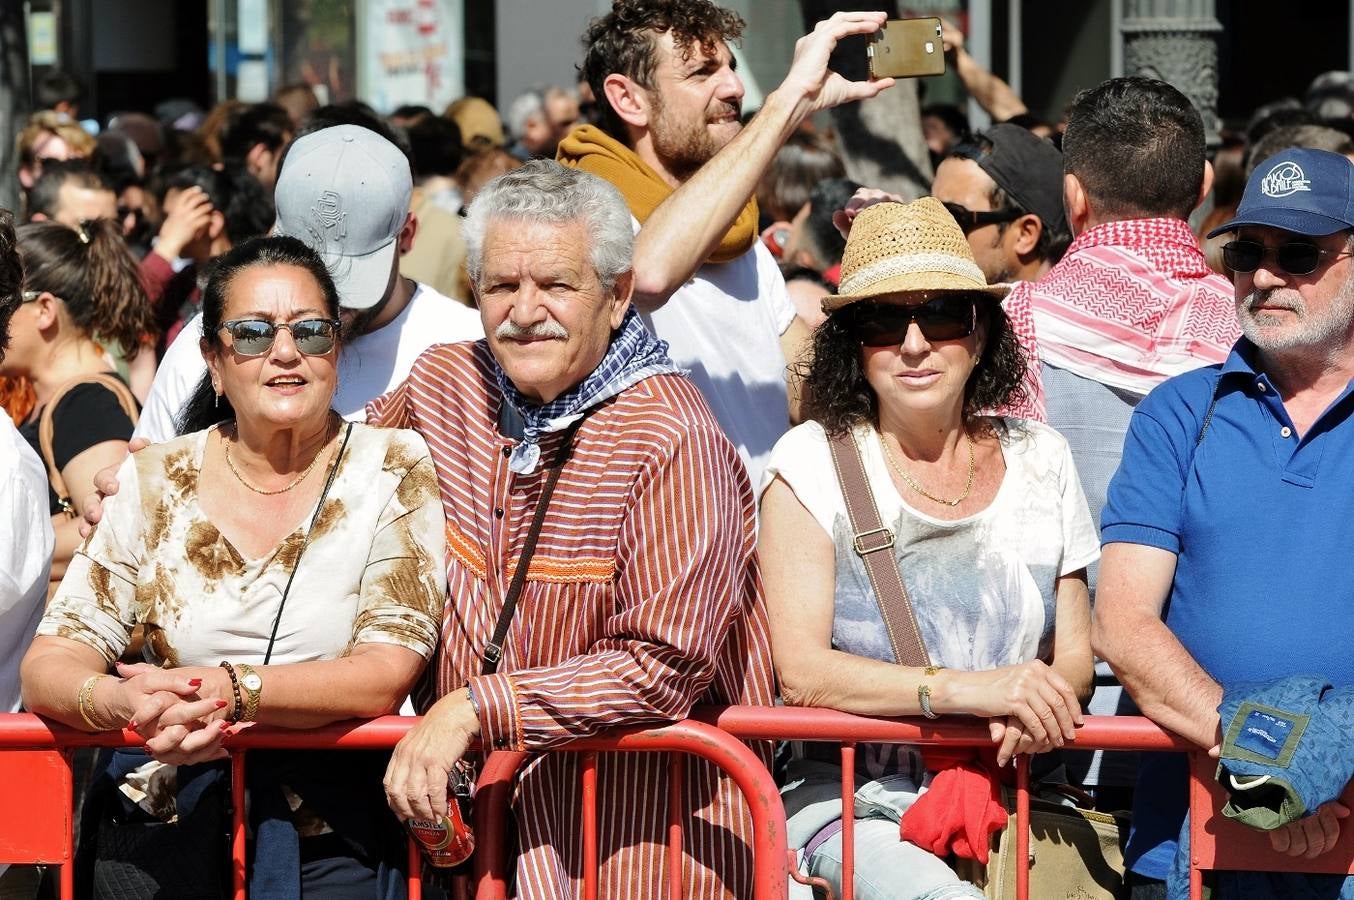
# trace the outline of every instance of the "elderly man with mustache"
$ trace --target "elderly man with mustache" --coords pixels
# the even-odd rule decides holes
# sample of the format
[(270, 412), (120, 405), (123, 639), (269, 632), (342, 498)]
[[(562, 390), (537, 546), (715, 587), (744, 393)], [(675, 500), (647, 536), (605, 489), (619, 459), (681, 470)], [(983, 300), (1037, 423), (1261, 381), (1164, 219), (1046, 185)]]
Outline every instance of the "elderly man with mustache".
[[(1231, 233), (1223, 257), (1232, 274), (1242, 334), (1225, 362), (1172, 378), (1150, 393), (1135, 409), (1102, 517), (1103, 544), (1093, 643), (1146, 715), (1204, 748), (1220, 746), (1225, 767), (1234, 743), (1275, 734), (1274, 747), (1258, 746), (1249, 756), (1285, 767), (1283, 778), (1297, 785), (1304, 777), (1283, 734), (1296, 742), (1303, 731), (1270, 710), (1264, 728), (1240, 727), (1232, 696), (1278, 680), (1311, 674), (1337, 688), (1354, 685), (1354, 583), (1348, 576), (1348, 548), (1354, 544), (1354, 482), (1348, 462), (1354, 452), (1354, 165), (1342, 155), (1298, 148), (1278, 155), (1255, 169), (1234, 219), (1209, 234)], [(1125, 856), (1138, 881), (1133, 898), (1163, 897), (1187, 804), (1185, 759), (1159, 753), (1141, 764), (1131, 837)], [(1334, 848), (1350, 812), (1347, 807), (1334, 799), (1269, 832), (1275, 850), (1312, 859)], [(1221, 893), (1228, 897), (1346, 896), (1335, 883), (1315, 892), (1305, 875), (1228, 874)], [(1349, 759), (1344, 738), (1330, 758)]]
[(775, 443), (790, 425), (792, 391), (787, 391), (786, 365), (796, 361), (809, 335), (797, 318), (775, 259), (758, 238), (757, 185), (786, 139), (813, 113), (877, 95), (894, 80), (851, 82), (828, 69), (828, 58), (839, 39), (876, 32), (887, 18), (884, 12), (837, 13), (797, 43), (790, 71), (745, 129), (740, 116), (744, 90), (728, 43), (739, 39), (745, 22), (735, 13), (706, 0), (614, 0), (610, 13), (593, 21), (585, 34), (581, 72), (597, 99), (601, 126), (579, 126), (559, 144), (558, 161), (597, 174), (620, 189), (637, 223), (634, 302), (656, 335), (669, 342), (673, 359), (689, 373), (742, 457), (755, 485)]
[[(491, 182), (472, 202), (465, 223), (469, 270), (487, 338), (480, 342), (441, 345), (424, 353), (401, 388), (369, 405), (369, 422), (418, 429), (430, 446), (446, 513), (448, 594), (439, 646), (416, 702), (425, 717), (396, 748), (384, 782), (391, 807), (403, 818), (427, 820), (447, 811), (448, 779), (475, 737), (486, 750), (538, 751), (608, 728), (681, 719), (695, 703), (769, 704), (774, 697), (767, 620), (755, 558), (755, 508), (745, 467), (694, 385), (682, 375), (630, 304), (635, 281), (631, 217), (617, 189), (594, 175), (539, 159)], [(659, 754), (602, 754), (598, 764), (600, 897), (643, 900), (656, 894), (666, 868), (667, 763)], [(525, 767), (513, 800), (519, 846), (515, 895), (527, 899), (574, 897), (582, 879), (579, 756), (549, 752)], [(685, 896), (700, 898), (748, 895), (751, 822), (732, 781), (693, 761), (686, 782)]]

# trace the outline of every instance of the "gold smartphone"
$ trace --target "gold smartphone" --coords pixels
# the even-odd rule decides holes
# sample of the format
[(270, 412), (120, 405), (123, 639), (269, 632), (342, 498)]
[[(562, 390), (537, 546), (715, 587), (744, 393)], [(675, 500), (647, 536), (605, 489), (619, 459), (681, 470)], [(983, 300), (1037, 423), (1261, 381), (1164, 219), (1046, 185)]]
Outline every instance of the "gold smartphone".
[(945, 73), (945, 62), (940, 19), (935, 17), (889, 20), (868, 45), (867, 53), (871, 78), (935, 76)]

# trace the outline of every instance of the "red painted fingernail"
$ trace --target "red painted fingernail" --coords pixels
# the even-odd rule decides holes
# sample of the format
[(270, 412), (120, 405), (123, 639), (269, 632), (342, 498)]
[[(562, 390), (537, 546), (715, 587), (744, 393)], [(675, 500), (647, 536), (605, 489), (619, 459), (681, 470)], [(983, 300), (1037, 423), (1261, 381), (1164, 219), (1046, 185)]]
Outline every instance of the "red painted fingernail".
[(202, 684), (202, 679), (200, 678), (189, 679), (189, 685), (193, 687), (200, 687)]
[(230, 727), (230, 723), (223, 720), (219, 722), (219, 727), (222, 732), (227, 731)]
[(222, 699), (216, 701), (216, 708), (221, 709), (225, 708), (228, 704), (226, 700)]

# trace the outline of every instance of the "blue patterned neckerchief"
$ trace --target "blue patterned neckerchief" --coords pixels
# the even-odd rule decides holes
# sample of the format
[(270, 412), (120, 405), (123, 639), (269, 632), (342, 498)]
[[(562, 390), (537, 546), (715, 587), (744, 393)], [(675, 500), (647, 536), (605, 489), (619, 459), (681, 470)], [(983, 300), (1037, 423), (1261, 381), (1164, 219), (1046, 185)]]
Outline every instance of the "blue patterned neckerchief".
[(632, 305), (616, 332), (602, 361), (584, 380), (552, 401), (542, 405), (534, 404), (519, 392), (495, 360), (494, 373), (499, 387), (507, 401), (524, 421), (523, 440), (515, 446), (509, 459), (509, 469), (516, 474), (529, 474), (535, 472), (540, 460), (539, 441), (543, 435), (562, 430), (584, 415), (591, 408), (615, 396), (631, 386), (653, 375), (683, 373), (667, 355), (668, 344), (650, 333)]

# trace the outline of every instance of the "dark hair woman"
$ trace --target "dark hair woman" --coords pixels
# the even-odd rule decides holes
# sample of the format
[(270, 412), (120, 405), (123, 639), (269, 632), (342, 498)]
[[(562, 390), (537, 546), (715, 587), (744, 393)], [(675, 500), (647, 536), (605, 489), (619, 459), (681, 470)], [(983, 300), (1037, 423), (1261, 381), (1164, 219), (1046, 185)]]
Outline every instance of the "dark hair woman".
[[(967, 714), (987, 718), (999, 766), (1018, 753), (1038, 752), (1070, 740), (1093, 676), (1085, 567), (1099, 555), (1096, 535), (1065, 440), (1043, 424), (984, 414), (1007, 403), (1023, 383), (1024, 361), (1000, 304), (1008, 286), (987, 286), (959, 227), (937, 201), (927, 198), (907, 206), (883, 202), (856, 217), (845, 250), (840, 294), (823, 301), (829, 318), (818, 328), (805, 379), (813, 419), (785, 434), (774, 450), (762, 484), (759, 547), (770, 615), (774, 659), (785, 702), (880, 716)], [(875, 745), (859, 748), (855, 836), (856, 896), (884, 900), (983, 897), (934, 854), (939, 814), (916, 798), (945, 795), (914, 747)], [(858, 456), (883, 528), (887, 565), (897, 564), (929, 665), (903, 664), (870, 577), (832, 456), (835, 439)], [(806, 870), (840, 886), (842, 850), (837, 796), (842, 781), (839, 759), (807, 748), (792, 764), (785, 798), (793, 844), (804, 848)], [(977, 773), (982, 794), (977, 809), (990, 800), (989, 781)], [(999, 806), (977, 824), (1006, 822)]]
[(59, 580), (80, 541), (74, 505), (94, 491), (94, 474), (123, 460), (136, 417), (137, 405), (106, 347), (134, 357), (148, 334), (153, 333), (154, 323), (138, 278), (137, 265), (114, 222), (98, 219), (73, 229), (54, 223), (32, 223), (17, 228), (18, 246), (24, 269), (22, 303), (10, 319), (10, 345), (0, 366), (0, 375), (26, 377), (34, 389), (36, 404), (19, 429), (47, 465), (51, 482), (49, 501), (57, 540), (52, 567), (52, 581)]
[[(184, 417), (186, 434), (132, 455), (118, 472), (119, 492), (105, 502), (101, 522), (67, 572), (22, 667), (27, 708), (87, 731), (134, 726), (152, 758), (119, 750), (91, 794), (85, 833), (99, 840), (92, 856), (120, 871), (142, 865), (149, 884), (194, 867), (209, 896), (220, 896), (224, 859), (210, 839), (222, 824), (201, 798), (186, 812), (189, 797), (213, 796), (220, 768), (201, 765), (225, 756), (221, 741), (234, 722), (257, 721), (295, 729), (396, 711), (437, 643), (445, 590), (443, 518), (436, 480), (425, 442), (414, 432), (345, 424), (331, 409), (338, 363), (338, 296), (322, 259), (295, 238), (260, 238), (222, 255), (204, 292), (202, 349), (209, 371)], [(386, 809), (380, 781), (386, 757), (253, 754), (249, 805), (258, 842), (253, 856), (251, 896), (272, 896), (263, 885), (298, 884), (305, 895), (375, 897), (381, 868), (403, 859), (397, 825)], [(116, 830), (177, 815), (180, 843), (129, 861)], [(145, 664), (114, 667), (137, 623), (146, 629)], [(128, 782), (172, 803), (133, 805), (116, 788)]]

